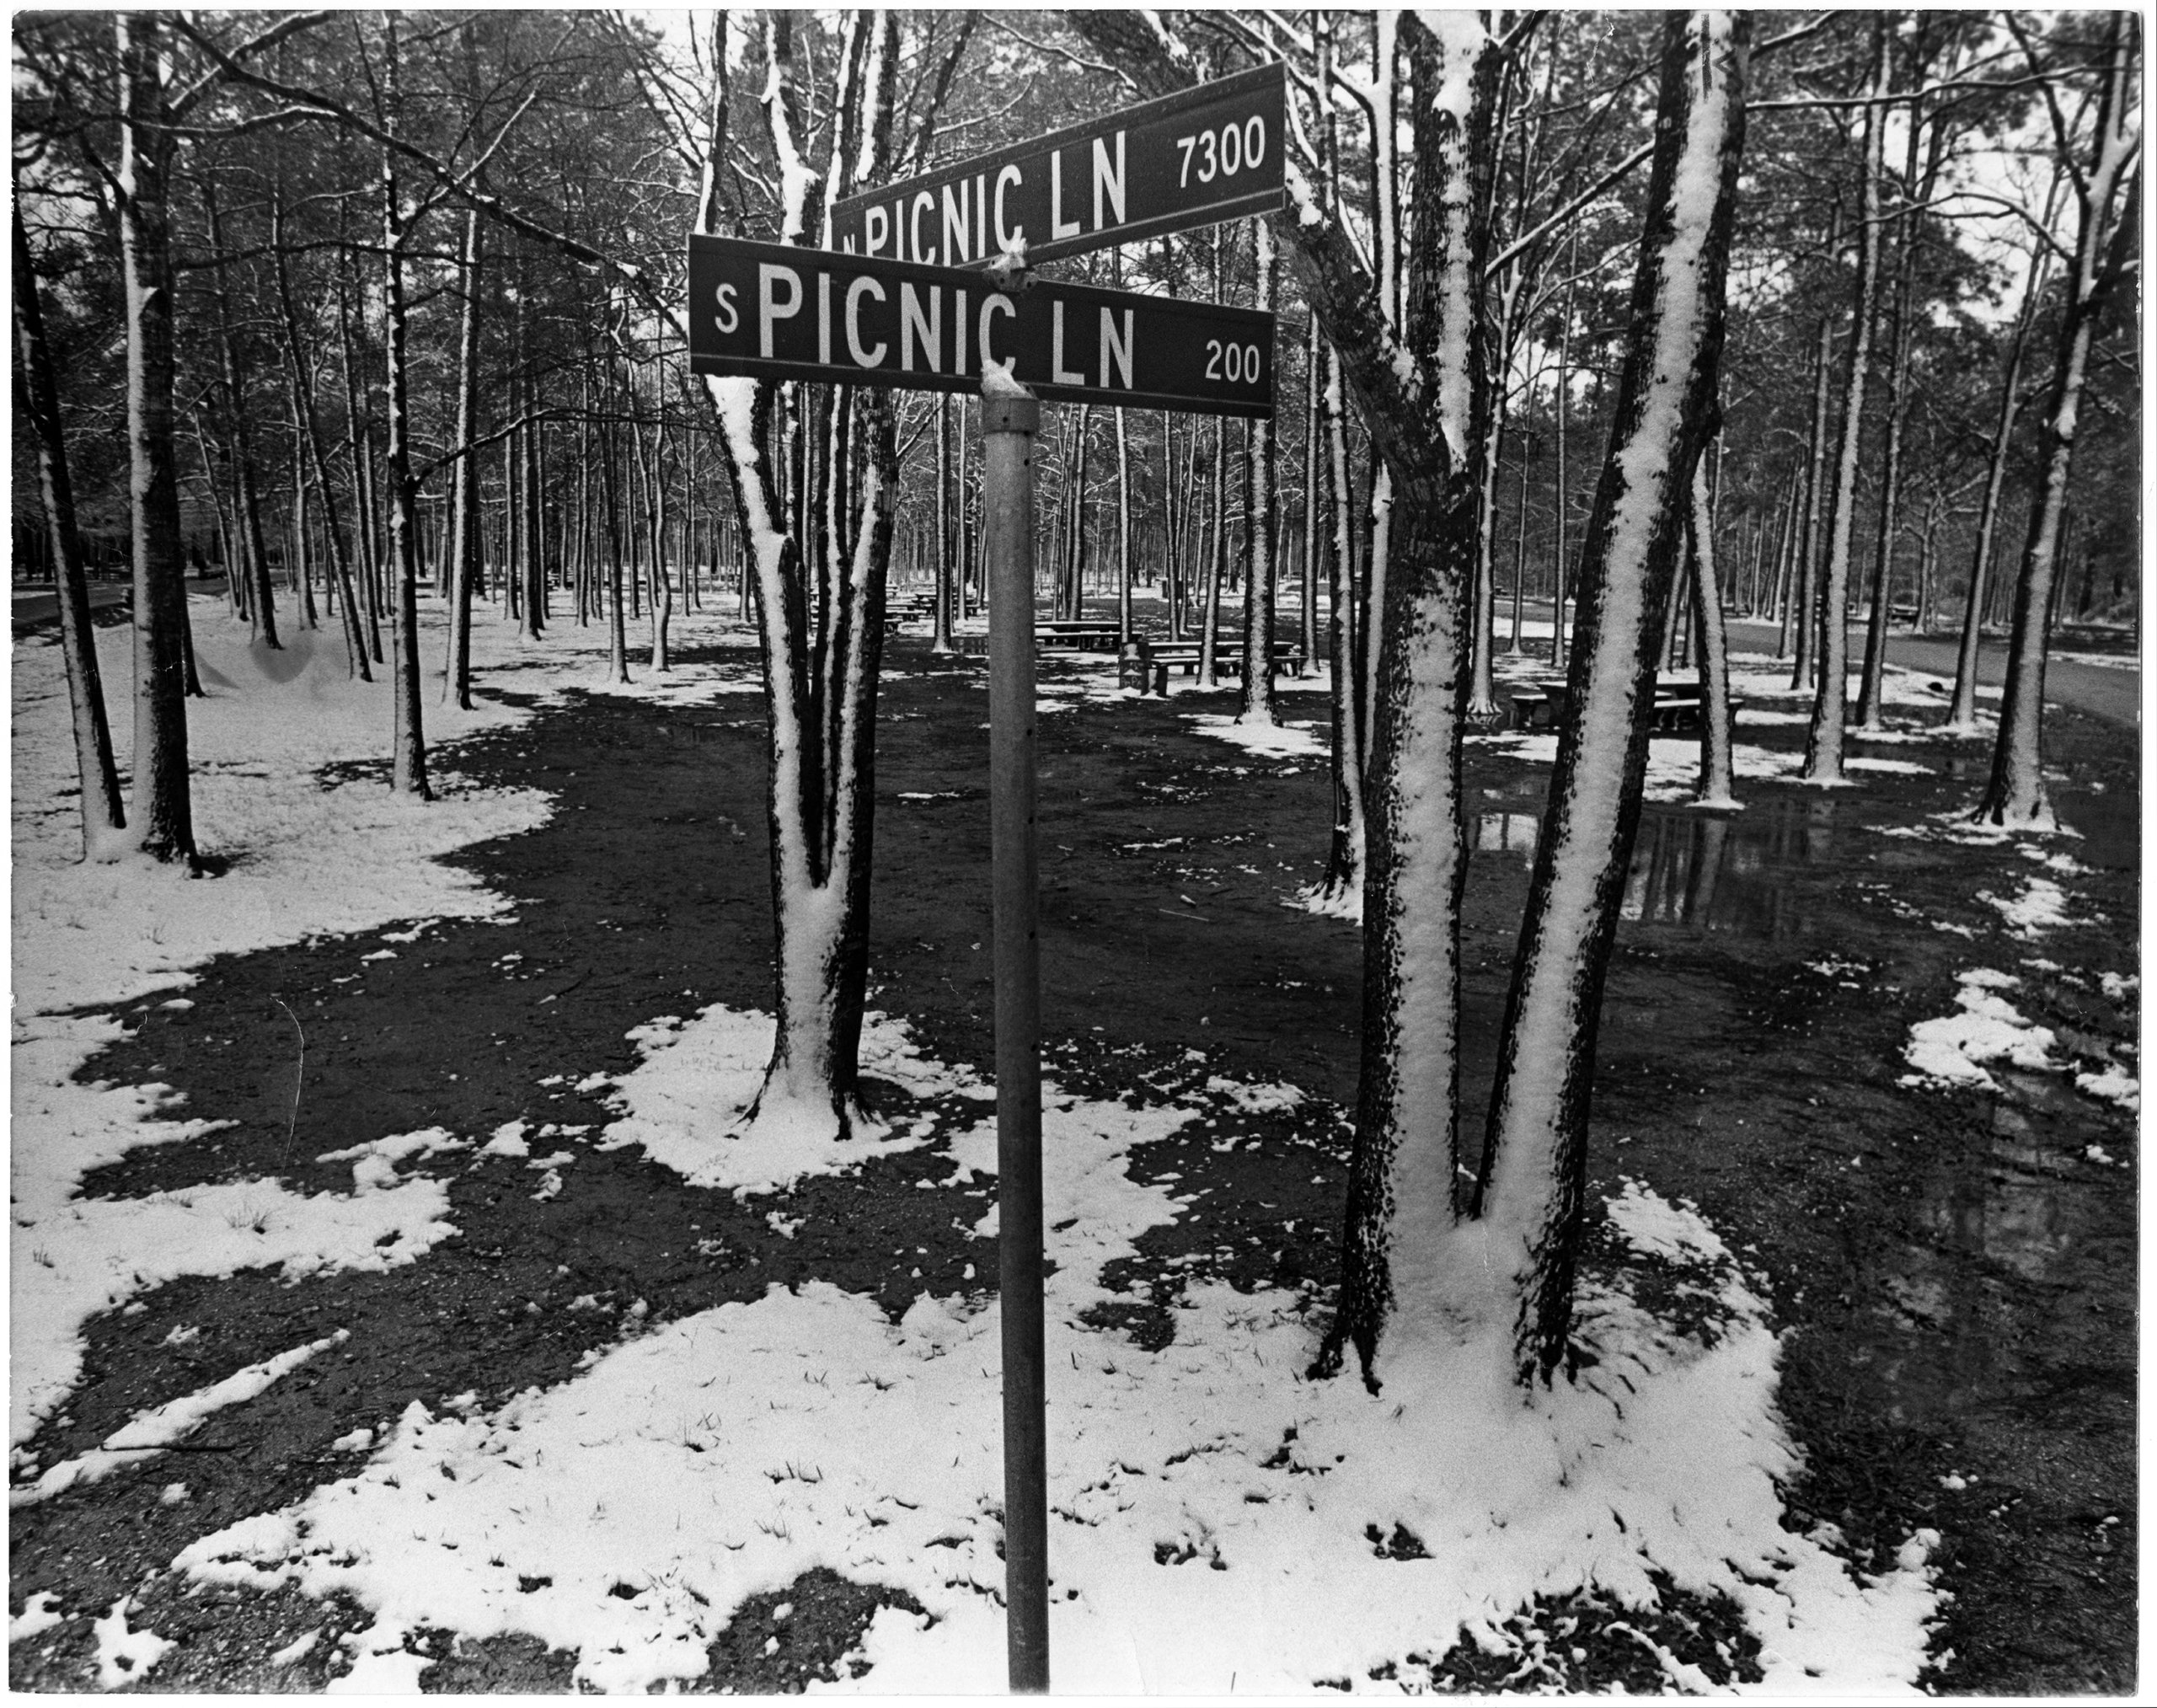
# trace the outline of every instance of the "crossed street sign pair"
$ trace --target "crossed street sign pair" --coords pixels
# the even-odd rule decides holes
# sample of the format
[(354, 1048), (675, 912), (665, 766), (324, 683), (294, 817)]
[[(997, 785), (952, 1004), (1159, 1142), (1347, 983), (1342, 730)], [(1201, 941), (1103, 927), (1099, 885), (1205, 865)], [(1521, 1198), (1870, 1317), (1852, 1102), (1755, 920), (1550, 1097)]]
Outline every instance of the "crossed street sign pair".
[(977, 391), (987, 363), (1009, 364), (1012, 376), (1042, 399), (1261, 417), (1272, 415), (1274, 316), (1268, 313), (1036, 278), (1012, 268), (1280, 208), (1284, 200), (1285, 72), (1277, 63), (850, 198), (835, 209), (833, 251), (693, 235), (689, 251), (690, 362), (696, 372), (948, 391)]

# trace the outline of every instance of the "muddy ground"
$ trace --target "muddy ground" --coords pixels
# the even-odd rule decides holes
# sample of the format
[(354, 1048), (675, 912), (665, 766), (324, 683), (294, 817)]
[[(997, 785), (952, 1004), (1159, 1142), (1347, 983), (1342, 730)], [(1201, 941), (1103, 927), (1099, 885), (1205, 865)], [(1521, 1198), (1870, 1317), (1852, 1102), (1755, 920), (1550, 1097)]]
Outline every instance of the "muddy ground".
[[(2021, 945), (1978, 897), (2037, 870), (2013, 852), (1880, 836), (1972, 798), (1973, 776), (1881, 776), (1833, 795), (1754, 782), (1735, 822), (1650, 809), (1603, 1015), (1591, 1159), (1598, 1194), (1629, 1175), (1698, 1207), (1767, 1276), (1787, 1342), (1782, 1403), (1808, 1458), (1790, 1522), (1839, 1525), (1856, 1555), (1880, 1563), (1918, 1526), (1936, 1528), (1949, 1607), (1930, 1683), (1950, 1692), (2026, 1694), (2135, 1689), (2135, 1122), (2047, 1075), (2016, 1078), (1999, 1097), (1898, 1088), (1909, 1025), (1951, 1010), (1956, 971), (1984, 964), (2021, 972), (2018, 1004), (2077, 1049), (2133, 1062), (2133, 1026), (2096, 988), (2100, 972), (2136, 972), (2138, 780), (2132, 734), (2059, 713), (2049, 743), (2092, 921)], [(9, 1648), (14, 1689), (94, 1688), (90, 1614), (135, 1590), (135, 1623), (179, 1641), (147, 1689), (321, 1689), (335, 1641), (281, 1668), (267, 1657), (324, 1618), (295, 1594), (189, 1593), (167, 1566), (185, 1543), (352, 1470), (333, 1439), (473, 1390), (482, 1404), (573, 1375), (580, 1356), (619, 1336), (618, 1316), (564, 1308), (582, 1293), (666, 1320), (811, 1277), (875, 1294), (897, 1313), (919, 1291), (958, 1292), (976, 1258), (936, 1194), (910, 1190), (947, 1162), (912, 1151), (773, 1199), (695, 1192), (633, 1148), (580, 1154), (573, 1192), (538, 1202), (518, 1161), (436, 1156), (462, 1236), (388, 1273), (179, 1281), (92, 1325), (82, 1387), (32, 1445), (46, 1464), (94, 1446), (126, 1417), (340, 1324), (351, 1338), (168, 1457), (13, 1513), (11, 1609), (45, 1589), (78, 1617)], [(603, 1123), (610, 1111), (574, 1082), (635, 1065), (631, 1026), (713, 1002), (768, 1009), (770, 919), (760, 702), (731, 695), (693, 709), (583, 697), (466, 752), (467, 772), (552, 791), (559, 810), (541, 831), (467, 850), (460, 862), (519, 903), (512, 921), (431, 925), (393, 959), (364, 961), (380, 934), (228, 958), (205, 968), (186, 1010), (129, 1004), (132, 1037), (88, 1064), (86, 1079), (170, 1083), (192, 1116), (238, 1124), (100, 1170), (85, 1192), (120, 1196), (264, 1175), (315, 1192), (349, 1189), (349, 1167), (314, 1155), (435, 1123), (477, 1138), (510, 1121)], [(1323, 870), (1330, 804), (1324, 761), (1266, 761), (1191, 732), (1186, 714), (1233, 709), (1234, 690), (1053, 712), (1041, 720), (1042, 966), (1051, 1073), (1078, 1089), (1162, 1081), (1196, 1047), (1204, 1073), (1293, 1083), (1339, 1107), (1353, 1097), (1360, 950), (1354, 929), (1282, 905)], [(902, 637), (889, 659), (878, 759), (873, 1003), (911, 1021), (928, 1055), (990, 1067), (985, 675)], [(1171, 1334), (1174, 1292), (1193, 1272), (1330, 1289), (1346, 1154), (1339, 1132), (1293, 1147), (1277, 1115), (1231, 1156), (1202, 1128), (1141, 1153), (1140, 1166), (1206, 1190), (1120, 1277), (1122, 1325), (1149, 1340)], [(1469, 760), (1479, 844), (1466, 901), (1468, 1106), (1485, 1094), (1546, 771), (1480, 747)], [(886, 1592), (820, 1574), (741, 1609), (701, 1687), (777, 1691), (831, 1673)], [(511, 1641), (450, 1652), (445, 1633), (428, 1689), (567, 1689), (571, 1657)], [(1614, 1643), (1571, 1682), (1661, 1688)], [(309, 1046), (297, 1132), (287, 1137), (294, 1070), (280, 999), (302, 1016)], [(1745, 739), (1794, 747), (1802, 730), (1777, 727)], [(192, 1498), (165, 1506), (158, 1490), (184, 1473)], [(782, 1239), (766, 1218), (781, 1203), (800, 1232)], [(333, 1608), (328, 1637), (367, 1620)], [(1460, 1684), (1494, 1683), (1462, 1655)]]

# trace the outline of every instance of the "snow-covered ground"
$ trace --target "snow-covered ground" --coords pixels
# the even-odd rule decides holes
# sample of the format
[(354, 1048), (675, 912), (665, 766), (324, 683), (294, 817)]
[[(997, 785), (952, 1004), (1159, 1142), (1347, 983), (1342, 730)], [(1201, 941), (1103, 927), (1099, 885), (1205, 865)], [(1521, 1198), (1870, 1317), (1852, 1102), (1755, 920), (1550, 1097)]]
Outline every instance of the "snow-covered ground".
[[(1797, 1459), (1775, 1408), (1777, 1348), (1758, 1283), (1696, 1213), (1630, 1183), (1608, 1207), (1622, 1241), (1719, 1302), (1726, 1320), (1705, 1343), (1671, 1333), (1619, 1291), (1584, 1298), (1582, 1331), (1601, 1359), (1578, 1383), (1523, 1397), (1497, 1331), (1432, 1345), (1374, 1397), (1354, 1379), (1312, 1383), (1307, 1292), (1194, 1286), (1162, 1351), (1082, 1322), (1107, 1266), (1188, 1207), (1170, 1185), (1133, 1181), (1130, 1152), (1196, 1118), (1196, 1101), (1137, 1110), (1046, 1088), (1051, 1391), (1053, 1628), (1058, 1687), (1072, 1691), (1301, 1691), (1484, 1638), (1532, 1598), (1596, 1586), (1637, 1605), (1654, 1598), (1650, 1571), (1736, 1601), (1760, 1642), (1768, 1691), (1859, 1694), (1909, 1686), (1939, 1606), (1920, 1531), (1883, 1576), (1863, 1579), (1831, 1551), (1832, 1531), (1787, 1532), (1779, 1491)], [(982, 1293), (922, 1296), (896, 1324), (871, 1299), (819, 1282), (627, 1333), (565, 1384), (442, 1416), (415, 1405), (342, 1476), (296, 1504), (197, 1539), (176, 1563), (203, 1581), (348, 1591), (375, 1615), (338, 1688), (411, 1689), (428, 1662), (402, 1645), (421, 1625), (477, 1638), (520, 1631), (576, 1651), (581, 1682), (627, 1690), (696, 1678), (734, 1608), (816, 1566), (912, 1592), (925, 1614), (884, 1609), (864, 1638), (862, 1690), (996, 1690), (1003, 1686), (996, 1302)], [(144, 997), (174, 1001), (206, 958), (436, 917), (515, 921), (516, 902), (436, 862), (452, 849), (543, 823), (543, 794), (475, 787), (455, 774), (455, 738), (527, 715), (496, 706), (459, 715), (426, 694), (440, 801), (399, 801), (379, 779), (328, 782), (321, 768), (387, 752), (388, 692), (349, 682), (334, 637), (298, 635), (283, 656), (255, 651), (206, 601), (195, 617), (207, 701), (190, 704), (199, 840), (230, 869), (197, 882), (136, 863), (78, 864), (58, 651), (19, 644), (14, 661), (13, 1432), (18, 1475), (61, 1486), (100, 1472), (96, 1454), (40, 1470), (22, 1446), (78, 1379), (83, 1321), (174, 1276), (415, 1264), (455, 1232), (442, 1187), (422, 1176), (388, 1184), (385, 1159), (421, 1148), (527, 1146), (523, 1133), (388, 1133), (352, 1151), (353, 1191), (299, 1195), (270, 1180), (120, 1202), (81, 1196), (95, 1165), (203, 1130), (162, 1086), (79, 1086), (72, 1079)], [(713, 1118), (752, 1090), (763, 1017), (716, 1009), (640, 1025), (643, 1062), (612, 1088), (620, 1114), (592, 1142), (641, 1145), (696, 1191), (764, 1190), (850, 1162)], [(480, 672), (543, 699), (570, 685), (690, 704), (753, 683), (744, 670), (702, 665), (602, 690), (600, 635), (565, 627), (529, 650), (486, 618), (476, 631)], [(126, 1425), (100, 1450), (161, 1447), (323, 1351), (314, 1341)], [(883, 1075), (918, 1093), (983, 1098), (973, 1075), (921, 1056), (898, 1020), (879, 1020), (866, 1040)], [(983, 1114), (888, 1132), (876, 1143), (940, 1148), (966, 1180), (993, 1174), (993, 1125)], [(101, 1625), (115, 1681), (150, 1669), (163, 1648), (120, 1601)], [(101, 634), (109, 684), (128, 680), (123, 631)], [(1305, 727), (1271, 736), (1278, 754), (1323, 749)], [(731, 624), (677, 616), (681, 644)], [(1673, 1685), (1703, 1681), (1657, 1648)], [(1224, 1102), (1278, 1095), (1223, 1081)]]

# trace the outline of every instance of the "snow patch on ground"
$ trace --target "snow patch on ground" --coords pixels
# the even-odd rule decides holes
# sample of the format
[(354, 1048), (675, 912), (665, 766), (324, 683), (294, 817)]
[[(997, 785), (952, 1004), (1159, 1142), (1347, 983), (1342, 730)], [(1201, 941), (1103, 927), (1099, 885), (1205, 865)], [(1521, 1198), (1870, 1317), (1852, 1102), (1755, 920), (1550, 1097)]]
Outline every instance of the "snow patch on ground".
[[(1044, 1087), (1051, 1408), (1052, 1635), (1059, 1688), (1073, 1693), (1291, 1691), (1482, 1636), (1534, 1596), (1597, 1585), (1637, 1606), (1653, 1602), (1652, 1569), (1695, 1591), (1731, 1595), (1762, 1640), (1767, 1689), (1855, 1692), (1909, 1685), (1938, 1609), (1921, 1532), (1887, 1574), (1864, 1580), (1816, 1541), (1783, 1529), (1778, 1487), (1797, 1459), (1774, 1406), (1777, 1340), (1721, 1239), (1694, 1213), (1629, 1182), (1610, 1213), (1635, 1249), (1688, 1269), (1732, 1315), (1711, 1346), (1673, 1336), (1619, 1293), (1591, 1293), (1582, 1319), (1600, 1361), (1581, 1383), (1528, 1396), (1512, 1383), (1504, 1336), (1479, 1336), (1396, 1359), (1382, 1395), (1352, 1379), (1305, 1380), (1314, 1344), (1307, 1293), (1195, 1284), (1178, 1301), (1175, 1341), (1156, 1352), (1084, 1320), (1105, 1266), (1186, 1209), (1164, 1186), (1131, 1180), (1129, 1153), (1196, 1117), (1190, 1107), (1138, 1111), (1073, 1095)], [(859, 1690), (999, 1692), (1004, 1684), (998, 1304), (984, 1294), (920, 1298), (896, 1323), (872, 1299), (815, 1282), (634, 1334), (564, 1385), (457, 1416), (410, 1405), (364, 1469), (282, 1511), (254, 1516), (189, 1546), (174, 1563), (200, 1581), (350, 1593), (372, 1614), (342, 1689), (414, 1685), (429, 1662), (404, 1645), (423, 1626), (479, 1638), (517, 1631), (576, 1652), (580, 1685), (627, 1692), (697, 1679), (736, 1607), (816, 1566), (917, 1596), (927, 1618), (885, 1608), (864, 1636)], [(993, 1121), (949, 1134), (955, 1188), (993, 1173)], [(1406, 1530), (1428, 1551), (1416, 1558), (1371, 1543)], [(1229, 1088), (1271, 1102), (1277, 1087)]]
[(1903, 1052), (1913, 1072), (1897, 1081), (1904, 1086), (1997, 1090), (1997, 1083), (1981, 1063), (1999, 1062), (2032, 1070), (2053, 1070), (2059, 1065), (2050, 1054), (2056, 1040), (2051, 1030), (2033, 1025), (1997, 992), (2018, 988), (2021, 980), (2012, 975), (1987, 968), (1973, 968), (1958, 975), (1957, 1013), (1915, 1024)]
[(79, 1484), (98, 1480), (124, 1467), (137, 1464), (189, 1436), (215, 1412), (254, 1398), (302, 1363), (349, 1338), (349, 1331), (340, 1331), (245, 1368), (207, 1387), (134, 1416), (93, 1451), (48, 1468), (31, 1487), (10, 1490), (10, 1508), (39, 1502)]
[[(624, 1116), (608, 1125), (599, 1148), (640, 1144), (653, 1160), (675, 1170), (692, 1185), (739, 1192), (784, 1191), (807, 1175), (843, 1173), (871, 1158), (919, 1148), (929, 1141), (924, 1130), (893, 1131), (870, 1118), (854, 1120), (850, 1136), (840, 1139), (831, 1122), (787, 1112), (784, 1117), (744, 1120), (763, 1084), (777, 1030), (772, 1016), (715, 1004), (688, 1020), (663, 1015), (629, 1032), (644, 1056), (643, 1064), (616, 1080), (610, 1099)], [(864, 1020), (859, 1064), (864, 1075), (892, 1081), (918, 1098), (954, 1094), (993, 1100), (994, 1092), (968, 1071), (930, 1063), (917, 1050), (904, 1024), (872, 1012)]]
[[(1700, 742), (1694, 737), (1651, 738), (1643, 799), (1649, 801), (1680, 802), (1689, 800), (1698, 791), (1700, 773)], [(1737, 779), (1768, 779), (1794, 776), (1801, 767), (1802, 755), (1734, 743), (1732, 752), (1733, 774)], [(1560, 737), (1555, 733), (1500, 732), (1484, 740), (1527, 763), (1555, 766)]]
[(1999, 897), (1988, 891), (1978, 891), (1977, 899), (1990, 906), (2001, 915), (2012, 936), (2031, 941), (2047, 931), (2073, 924), (2065, 910), (2068, 897), (2058, 885), (2047, 880), (2034, 878), (2026, 880), (2021, 892), (2011, 899)]
[[(446, 1188), (430, 1179), (394, 1180), (398, 1158), (459, 1142), (414, 1134), (373, 1142), (355, 1159), (357, 1196), (296, 1194), (275, 1180), (244, 1180), (138, 1199), (83, 1199), (82, 1179), (141, 1146), (199, 1139), (218, 1124), (179, 1118), (169, 1087), (80, 1084), (77, 1073), (128, 1029), (108, 1011), (185, 984), (204, 961), (417, 919), (511, 918), (514, 903), (436, 858), (472, 843), (536, 828), (553, 809), (542, 791), (471, 789), (455, 771), (455, 742), (531, 715), (484, 697), (491, 679), (545, 702), (602, 686), (605, 637), (563, 629), (538, 643), (519, 642), (511, 625), (482, 619), (473, 630), (479, 708), (465, 713), (442, 702), (442, 607), (422, 608), (423, 703), (437, 800), (426, 806), (393, 795), (380, 779), (324, 781), (326, 768), (386, 761), (390, 742), (390, 684), (349, 678), (336, 630), (287, 627), (281, 651), (256, 646), (218, 597), (195, 596), (190, 615), (206, 698), (187, 702), (193, 815), (200, 848), (229, 864), (220, 875), (197, 880), (138, 860), (83, 863), (63, 658), (48, 634), (18, 640), (12, 652), (13, 1029), (11, 1052), (11, 1442), (21, 1444), (78, 1379), (85, 1320), (169, 1279), (270, 1266), (292, 1277), (326, 1267), (382, 1269), (409, 1261), (452, 1233)], [(118, 765), (124, 777), (131, 759), (130, 630), (116, 626), (95, 631)], [(753, 653), (746, 661), (686, 667), (666, 680), (666, 696), (754, 679)], [(273, 1015), (260, 1039), (266, 1058), (297, 1051), (300, 1041)], [(733, 625), (704, 618), (677, 629), (706, 640), (739, 634)]]
[(1280, 723), (1266, 725), (1244, 725), (1233, 716), (1199, 714), (1184, 716), (1196, 733), (1221, 740), (1260, 758), (1325, 758), (1329, 751), (1328, 739), (1318, 725)]

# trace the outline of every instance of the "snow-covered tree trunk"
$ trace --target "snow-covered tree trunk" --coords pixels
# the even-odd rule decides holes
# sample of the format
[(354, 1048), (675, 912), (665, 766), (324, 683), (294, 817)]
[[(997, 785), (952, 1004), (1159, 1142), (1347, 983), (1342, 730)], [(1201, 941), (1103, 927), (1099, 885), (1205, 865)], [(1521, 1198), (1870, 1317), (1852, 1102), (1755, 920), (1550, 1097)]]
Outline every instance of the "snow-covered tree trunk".
[(458, 335), (456, 442), (460, 450), (453, 466), (449, 551), (450, 599), (447, 694), (459, 709), (471, 709), (470, 651), (473, 592), (479, 565), (479, 462), (474, 443), (478, 432), (478, 364), (482, 249), (481, 214), (475, 206), (467, 212), (459, 274), (463, 295)]
[(1364, 1027), (1338, 1313), (1325, 1357), (1331, 1363), (1352, 1344), (1367, 1379), (1375, 1379), (1379, 1340), (1398, 1312), (1421, 1326), (1447, 1308), (1445, 1267), (1457, 1207), (1459, 974), (1459, 904), (1468, 860), (1459, 773), (1484, 436), (1491, 398), (1481, 320), (1498, 46), (1470, 14), (1440, 14), (1437, 35), (1420, 22), (1407, 33), (1413, 80), (1416, 188), (1410, 236), (1405, 341), (1419, 377), (1413, 417), (1382, 426), (1376, 448), (1395, 473), (1398, 514), (1384, 602), (1371, 608), (1380, 625), (1367, 781), (1368, 857), (1363, 877)]
[(2136, 257), (2139, 221), (2139, 118), (2124, 13), (2110, 15), (2090, 163), (2074, 184), (2079, 206), (2077, 240), (2056, 351), (2050, 414), (2042, 440), (2039, 472), (2015, 592), (2007, 672), (1990, 777), (1976, 814), (1979, 821), (2009, 826), (2045, 826), (2053, 822), (2042, 779), (2042, 731), (2046, 651), (2081, 397), (2100, 313)]
[[(1252, 553), (1244, 592), (1244, 660), (1239, 722), (1270, 727), (1275, 721), (1273, 648), (1276, 622), (1276, 561), (1277, 455), (1272, 421), (1260, 419), (1250, 423), (1250, 463), (1255, 466), (1250, 512), (1247, 525)], [(1278, 249), (1271, 228), (1261, 222), (1255, 228), (1257, 277), (1255, 307), (1270, 314), (1276, 303)]]
[(18, 403), (35, 433), (40, 495), (50, 540), (76, 758), (84, 859), (94, 859), (113, 852), (126, 823), (102, 688), (55, 376), (19, 194), (13, 207), (13, 303), (18, 360), (16, 372)]
[[(403, 260), (407, 227), (392, 151), (383, 148), (381, 173), (386, 415), (385, 479), (389, 496), (389, 556), (392, 570), (393, 790), (423, 800), (431, 799), (426, 763), (417, 611), (418, 553), (417, 485), (411, 466), (408, 356), (408, 315)], [(398, 40), (395, 14), (387, 14), (383, 29), (391, 135), (397, 123)]]
[(135, 718), (127, 841), (150, 858), (195, 870), (185, 703), (190, 655), (174, 434), (174, 310), (166, 164), (171, 146), (160, 67), (159, 23), (155, 14), (135, 13), (116, 17), (121, 123), (118, 194), (127, 339), (127, 404), (134, 615)]
[[(856, 1101), (859, 1045), (866, 990), (874, 788), (874, 721), (897, 471), (893, 413), (887, 394), (865, 391), (833, 416), (840, 426), (827, 478), (816, 482), (834, 509), (812, 533), (789, 526), (773, 430), (779, 388), (748, 378), (707, 380), (731, 466), (740, 539), (753, 579), (766, 686), (777, 1021), (774, 1049), (749, 1120), (757, 1125), (846, 1137), (864, 1120)], [(766, 19), (764, 106), (780, 173), (783, 237), (794, 243), (814, 239), (809, 215), (822, 188), (827, 210), (855, 181), (887, 170), (898, 42), (895, 14), (865, 16), (856, 94), (840, 104), (859, 108), (859, 158), (838, 144), (827, 175), (804, 158), (791, 19), (782, 12)], [(716, 22), (711, 62), (719, 68), (706, 142), (707, 174), (698, 229), (709, 231), (717, 207), (711, 173), (724, 159), (726, 106), (725, 14)], [(820, 557), (838, 546), (838, 561), (806, 561), (805, 538)]]
[(1880, 189), (1884, 131), (1884, 103), (1889, 82), (1885, 14), (1875, 14), (1870, 98), (1863, 110), (1859, 260), (1854, 292), (1848, 375), (1825, 552), (1821, 570), (1818, 677), (1802, 774), (1803, 781), (1821, 786), (1842, 784), (1848, 703), (1848, 613), (1851, 539), (1858, 498), (1857, 478), (1870, 370), (1880, 256)]
[(1673, 14), (1665, 35), (1646, 227), (1631, 299), (1628, 345), (1610, 443), (1583, 545), (1578, 627), (1569, 681), (1576, 711), (1562, 730), (1506, 1015), (1477, 1205), (1487, 1231), (1486, 1263), (1512, 1309), (1515, 1367), (1523, 1381), (1549, 1378), (1566, 1352), (1586, 1192), (1587, 1122), (1600, 1003), (1639, 815), (1650, 735), (1659, 622), (1682, 544), (1690, 475), (1709, 436), (1723, 332), (1724, 286), (1743, 127), (1749, 19), (1743, 13)]
[(1697, 666), (1702, 720), (1701, 772), (1694, 805), (1705, 809), (1731, 810), (1741, 805), (1733, 797), (1733, 720), (1729, 690), (1725, 616), (1717, 571), (1705, 454), (1696, 459), (1689, 496), (1689, 530), (1694, 578), (1693, 582)]

